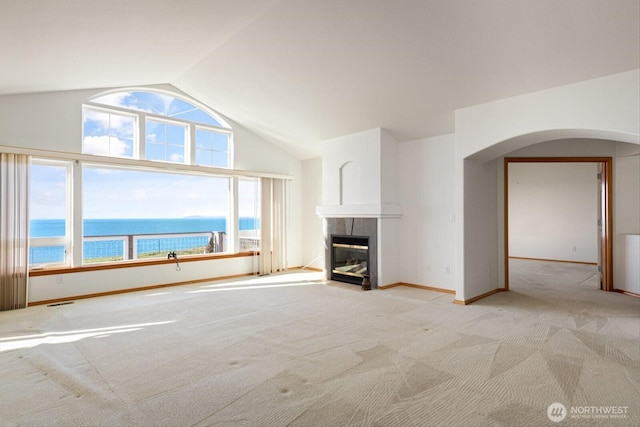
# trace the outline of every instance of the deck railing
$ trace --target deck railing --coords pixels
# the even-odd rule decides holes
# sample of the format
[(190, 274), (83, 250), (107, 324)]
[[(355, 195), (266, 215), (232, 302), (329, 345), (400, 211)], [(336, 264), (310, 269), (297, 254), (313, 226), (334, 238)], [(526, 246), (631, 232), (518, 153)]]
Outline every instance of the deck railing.
[(220, 253), (225, 251), (225, 232), (190, 232), (188, 233), (165, 233), (149, 234), (94, 236), (85, 236), (83, 240), (83, 257), (85, 263), (110, 261), (114, 256), (118, 260), (131, 260), (155, 257), (163, 257), (169, 252), (175, 252), (179, 254), (214, 253)]
[[(95, 263), (152, 258), (166, 257), (169, 252), (175, 252), (179, 255), (193, 254), (221, 253), (228, 250), (227, 236), (225, 232), (220, 231), (206, 232), (168, 233), (115, 235), (101, 236), (83, 236), (83, 263), (90, 264)], [(66, 245), (62, 238), (55, 239), (47, 238), (32, 239), (30, 251), (31, 264), (53, 264), (64, 263), (67, 255)], [(246, 251), (259, 250), (260, 244), (259, 230), (240, 230), (239, 237), (239, 251)]]

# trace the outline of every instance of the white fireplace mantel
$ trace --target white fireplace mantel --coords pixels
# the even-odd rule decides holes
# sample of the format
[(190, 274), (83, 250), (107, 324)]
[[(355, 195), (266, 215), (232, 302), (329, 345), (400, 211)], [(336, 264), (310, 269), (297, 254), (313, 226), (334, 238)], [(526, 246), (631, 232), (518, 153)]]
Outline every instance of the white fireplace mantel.
[(316, 207), (316, 214), (322, 218), (402, 218), (402, 210), (400, 205), (394, 204), (368, 204), (366, 205), (325, 205)]

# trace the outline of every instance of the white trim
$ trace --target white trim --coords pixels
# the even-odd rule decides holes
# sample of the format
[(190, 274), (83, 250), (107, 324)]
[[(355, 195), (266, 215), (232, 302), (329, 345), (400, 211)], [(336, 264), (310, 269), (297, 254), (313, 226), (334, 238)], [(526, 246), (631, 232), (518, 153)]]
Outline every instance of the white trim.
[(96, 164), (105, 164), (126, 167), (136, 167), (167, 171), (199, 173), (207, 175), (238, 176), (262, 178), (275, 178), (289, 180), (294, 178), (290, 175), (278, 174), (265, 172), (249, 171), (182, 164), (125, 158), (96, 155), (73, 153), (51, 150), (44, 150), (0, 145), (0, 152), (15, 154), (25, 154), (40, 158), (71, 161), (74, 160)]
[(84, 212), (82, 196), (83, 192), (83, 170), (82, 165), (76, 161), (70, 164), (71, 173), (69, 179), (71, 181), (68, 190), (68, 195), (71, 200), (69, 205), (68, 214), (68, 223), (70, 228), (69, 232), (71, 237), (69, 250), (70, 254), (68, 265), (82, 265), (83, 255), (84, 229)]
[(322, 218), (350, 218), (354, 217), (359, 218), (401, 218), (403, 215), (400, 205), (392, 204), (372, 204), (368, 205), (325, 205), (316, 207), (316, 214)]

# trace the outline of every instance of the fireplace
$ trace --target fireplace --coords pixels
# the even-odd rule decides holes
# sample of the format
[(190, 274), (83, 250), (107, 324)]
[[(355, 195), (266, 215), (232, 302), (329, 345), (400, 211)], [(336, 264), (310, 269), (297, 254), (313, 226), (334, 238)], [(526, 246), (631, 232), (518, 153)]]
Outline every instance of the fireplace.
[(331, 235), (331, 279), (338, 281), (361, 285), (364, 277), (369, 275), (369, 238), (365, 236), (337, 235)]

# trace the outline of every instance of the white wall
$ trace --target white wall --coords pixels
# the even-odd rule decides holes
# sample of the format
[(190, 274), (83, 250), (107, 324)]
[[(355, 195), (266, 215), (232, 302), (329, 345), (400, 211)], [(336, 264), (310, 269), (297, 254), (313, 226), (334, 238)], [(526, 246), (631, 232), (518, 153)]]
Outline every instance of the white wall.
[(402, 282), (417, 284), (451, 290), (455, 290), (454, 272), (455, 256), (455, 229), (454, 170), (455, 136), (452, 134), (406, 142), (399, 144), (399, 160), (398, 195), (403, 211), (400, 252), (401, 278)]
[(500, 286), (500, 279), (498, 273), (499, 258), (498, 253), (498, 219), (496, 213), (498, 202), (497, 172), (498, 164), (496, 160), (483, 163), (467, 158), (464, 162), (464, 177), (463, 234), (464, 244), (463, 248), (464, 288), (458, 282), (456, 288), (456, 299), (464, 301), (494, 290)]
[(28, 298), (30, 303), (55, 299), (71, 298), (78, 296), (125, 290), (133, 288), (140, 288), (193, 281), (199, 281), (204, 279), (248, 274), (254, 271), (257, 263), (255, 257), (239, 257), (215, 260), (192, 262), (180, 262), (180, 271), (176, 270), (175, 263), (167, 264), (71, 273), (30, 277), (28, 287)]
[(640, 69), (537, 92), (461, 109), (456, 111), (456, 138), (461, 157), (475, 156), (480, 161), (490, 160), (514, 150), (539, 142), (576, 137), (592, 137), (602, 139), (611, 139), (623, 142), (640, 143)]
[(100, 91), (70, 91), (66, 92), (55, 92), (0, 96), (0, 145), (50, 150), (73, 153), (81, 153), (82, 147), (82, 103), (89, 97), (94, 95)]
[(323, 200), (322, 205), (329, 206), (350, 205), (380, 205), (381, 198), (381, 129), (377, 128), (328, 140), (323, 142), (322, 170), (323, 186)]
[(638, 296), (640, 295), (640, 262), (637, 261), (640, 260), (640, 234), (620, 234), (617, 248), (618, 254), (623, 255), (616, 258), (616, 268), (619, 272), (616, 287), (618, 289), (631, 292)]
[(626, 290), (640, 295), (640, 145), (617, 144), (614, 175), (614, 214), (615, 219), (614, 228), (615, 232), (614, 241), (614, 286), (618, 289)]
[[(388, 218), (382, 217), (377, 220), (378, 230), (378, 268), (377, 286), (383, 286), (397, 283), (402, 281), (401, 255), (403, 243), (400, 238), (401, 228), (403, 221), (401, 217)], [(398, 195), (399, 183), (398, 179), (399, 171), (399, 151), (400, 143), (385, 130), (381, 128), (380, 141), (380, 206), (398, 206), (399, 199)]]
[(386, 130), (382, 129), (380, 139), (380, 159), (379, 163), (380, 171), (380, 199), (379, 203), (382, 205), (398, 205), (398, 173), (400, 169), (399, 158), (399, 149), (400, 145), (394, 137), (389, 134)]
[(509, 232), (509, 256), (517, 257), (598, 263), (598, 229), (597, 225), (598, 213), (598, 196), (597, 163), (510, 163), (508, 172)]
[[(621, 150), (620, 146), (630, 146), (630, 144), (619, 144), (616, 145), (618, 149), (617, 153), (624, 153), (615, 157), (614, 180), (614, 188), (615, 192), (614, 209), (617, 213), (616, 220), (616, 232), (628, 234), (640, 234), (640, 215), (638, 211), (640, 208), (640, 152), (633, 155), (624, 154), (627, 150)], [(635, 146), (636, 150), (640, 151), (640, 146)]]
[(377, 218), (378, 259), (377, 266), (378, 264), (377, 286), (388, 286), (402, 281), (401, 260), (401, 251), (402, 243), (400, 237), (401, 218)]
[[(66, 153), (82, 153), (82, 103), (89, 98), (104, 91), (103, 89), (88, 90), (26, 94), (0, 96), (0, 145), (41, 150), (51, 150)], [(300, 160), (229, 120), (230, 124), (234, 129), (234, 157), (236, 169), (259, 172), (266, 172), (292, 176), (290, 204), (290, 224), (288, 244), (288, 266), (302, 266), (302, 247), (301, 243), (302, 227), (302, 173)], [(43, 298), (50, 299), (60, 297), (97, 292), (105, 292), (154, 284), (168, 284), (167, 275), (163, 268), (149, 267), (111, 269), (107, 274), (103, 271), (66, 274), (55, 276), (40, 276), (31, 278), (29, 288), (31, 302)], [(221, 276), (249, 273), (253, 271), (252, 262), (221, 260), (185, 263), (183, 271), (175, 277), (175, 281), (196, 280), (209, 277), (213, 274)], [(180, 92), (170, 85), (148, 87)], [(73, 285), (81, 277), (78, 286)]]
[(302, 265), (319, 269), (323, 269), (325, 264), (324, 255), (325, 257), (324, 244), (323, 221), (316, 213), (316, 207), (322, 204), (322, 158), (302, 161), (302, 231), (300, 237), (302, 248)]

